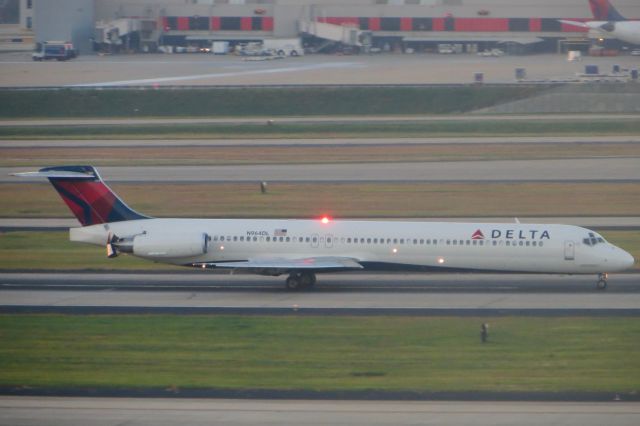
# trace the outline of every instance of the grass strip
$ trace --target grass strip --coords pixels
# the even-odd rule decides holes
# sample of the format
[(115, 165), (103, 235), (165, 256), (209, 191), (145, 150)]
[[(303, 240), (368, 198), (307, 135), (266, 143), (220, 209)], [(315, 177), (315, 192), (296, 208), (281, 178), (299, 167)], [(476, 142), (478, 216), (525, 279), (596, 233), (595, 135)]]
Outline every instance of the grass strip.
[[(118, 271), (133, 270), (186, 270), (180, 267), (159, 264), (129, 256), (123, 255), (115, 259), (107, 259), (104, 248), (77, 243), (70, 242), (66, 231), (21, 231), (0, 233), (0, 271), (19, 270), (110, 270)], [(605, 231), (604, 235), (609, 241), (630, 252), (638, 262), (640, 258), (640, 231)]]
[(640, 121), (633, 119), (621, 119), (612, 118), (605, 120), (579, 121), (539, 120), (499, 120), (457, 121), (453, 120), (385, 123), (365, 122), (324, 123), (277, 123), (273, 125), (261, 124), (195, 124), (109, 125), (49, 126), (0, 126), (0, 138), (58, 139), (76, 138), (80, 139), (101, 138), (156, 138), (160, 139), (175, 138), (247, 138), (251, 137), (268, 138), (288, 138), (377, 137), (392, 137), (501, 136), (534, 136), (549, 135), (556, 136), (579, 135), (636, 135), (640, 130)]
[(529, 97), (555, 86), (526, 85), (512, 86), (469, 86), (429, 87), (424, 86), (400, 87), (371, 86), (367, 87), (342, 86), (294, 87), (204, 87), (196, 89), (184, 88), (132, 89), (83, 89), (79, 88), (55, 90), (0, 90), (0, 117), (10, 118), (47, 117), (201, 117), (224, 116), (244, 117), (255, 116), (369, 115), (392, 114), (439, 114), (463, 112)]
[(229, 146), (132, 147), (103, 147), (89, 148), (80, 146), (69, 148), (0, 148), (0, 166), (9, 167), (40, 166), (44, 164), (89, 164), (101, 166), (215, 165), (258, 164), (293, 164), (403, 162), (505, 160), (561, 159), (565, 158), (640, 157), (640, 144), (620, 143), (574, 143), (542, 144), (533, 143), (517, 144), (506, 143), (470, 144), (406, 144), (399, 143), (380, 145), (290, 146), (262, 146), (254, 148)]
[[(444, 391), (583, 391), (634, 392), (640, 390), (640, 318), (561, 318), (321, 317), (170, 316), (166, 315), (120, 316), (2, 315), (0, 319), (0, 386), (81, 387), (260, 389), (333, 391), (337, 390)], [(479, 329), (482, 322), (490, 323), (489, 343), (480, 344)]]
[[(640, 216), (640, 186), (636, 183), (384, 183), (272, 183), (268, 185), (268, 194), (261, 194), (258, 182), (254, 184), (239, 183), (209, 184), (154, 184), (150, 183), (134, 184), (115, 183), (110, 185), (124, 201), (140, 212), (157, 217), (245, 217), (268, 218), (311, 218), (326, 213), (338, 218), (391, 217), (410, 218), (415, 217), (550, 216)], [(0, 205), (0, 217), (71, 217), (71, 213), (53, 188), (47, 183), (18, 183), (14, 184), (0, 184), (0, 199), (12, 201)]]

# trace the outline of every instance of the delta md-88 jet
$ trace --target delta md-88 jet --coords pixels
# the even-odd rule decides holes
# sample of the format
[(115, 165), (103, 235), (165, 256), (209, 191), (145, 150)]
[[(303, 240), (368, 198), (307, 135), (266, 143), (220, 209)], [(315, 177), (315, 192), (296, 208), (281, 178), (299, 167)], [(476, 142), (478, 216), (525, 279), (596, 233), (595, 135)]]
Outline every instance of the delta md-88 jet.
[(338, 220), (326, 218), (314, 220), (205, 219), (151, 218), (132, 210), (105, 184), (93, 166), (63, 166), (44, 168), (36, 172), (18, 173), (17, 176), (48, 178), (83, 227), (70, 229), (70, 240), (106, 247), (107, 256), (112, 258), (124, 253), (157, 262), (194, 267), (236, 270), (270, 276), (288, 275), (285, 287), (291, 291), (311, 287), (316, 283), (316, 274), (351, 270), (424, 271), (458, 271), (572, 274), (598, 274), (597, 288), (604, 289), (607, 285), (607, 273), (625, 270), (634, 264), (634, 259), (629, 253), (609, 243), (596, 232), (578, 226), (510, 223), (499, 224)]

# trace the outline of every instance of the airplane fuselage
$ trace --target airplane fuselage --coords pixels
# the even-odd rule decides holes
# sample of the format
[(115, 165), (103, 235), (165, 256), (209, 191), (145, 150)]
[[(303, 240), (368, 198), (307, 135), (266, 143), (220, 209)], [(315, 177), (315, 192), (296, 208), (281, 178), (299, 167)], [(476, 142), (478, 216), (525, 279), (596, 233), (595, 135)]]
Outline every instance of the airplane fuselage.
[(616, 22), (594, 21), (584, 23), (590, 28), (604, 35), (624, 41), (633, 44), (640, 45), (640, 21), (624, 21)]
[[(71, 240), (104, 246), (110, 235), (132, 236), (129, 252), (136, 256), (169, 264), (198, 266), (206, 264), (232, 266), (234, 262), (251, 260), (258, 263), (261, 258), (278, 259), (331, 258), (352, 259), (366, 269), (410, 270), (414, 269), (583, 274), (620, 271), (631, 266), (634, 260), (628, 253), (607, 242), (599, 235), (588, 229), (570, 225), (421, 222), (336, 220), (325, 223), (318, 220), (186, 219), (146, 219), (95, 225), (71, 229)], [(271, 268), (267, 274), (275, 275), (278, 271)]]

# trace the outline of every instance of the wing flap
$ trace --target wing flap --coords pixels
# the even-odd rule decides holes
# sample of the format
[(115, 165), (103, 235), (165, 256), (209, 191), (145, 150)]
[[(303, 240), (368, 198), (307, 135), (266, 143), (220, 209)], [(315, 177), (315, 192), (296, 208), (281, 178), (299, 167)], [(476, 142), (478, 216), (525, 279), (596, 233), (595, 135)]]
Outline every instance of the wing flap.
[(274, 271), (285, 272), (295, 270), (310, 270), (321, 271), (357, 269), (363, 269), (363, 266), (356, 260), (351, 258), (335, 257), (312, 257), (308, 258), (295, 259), (277, 258), (263, 258), (251, 259), (244, 261), (218, 262), (197, 263), (193, 266), (222, 268), (263, 271)]

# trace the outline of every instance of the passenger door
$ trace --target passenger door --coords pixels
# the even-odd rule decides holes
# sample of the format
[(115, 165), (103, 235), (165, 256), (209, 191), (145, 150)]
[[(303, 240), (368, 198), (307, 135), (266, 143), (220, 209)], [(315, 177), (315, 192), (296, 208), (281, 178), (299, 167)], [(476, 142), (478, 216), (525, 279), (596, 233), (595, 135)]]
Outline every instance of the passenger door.
[(564, 257), (566, 261), (571, 261), (575, 260), (575, 243), (572, 241), (565, 241), (564, 246)]

